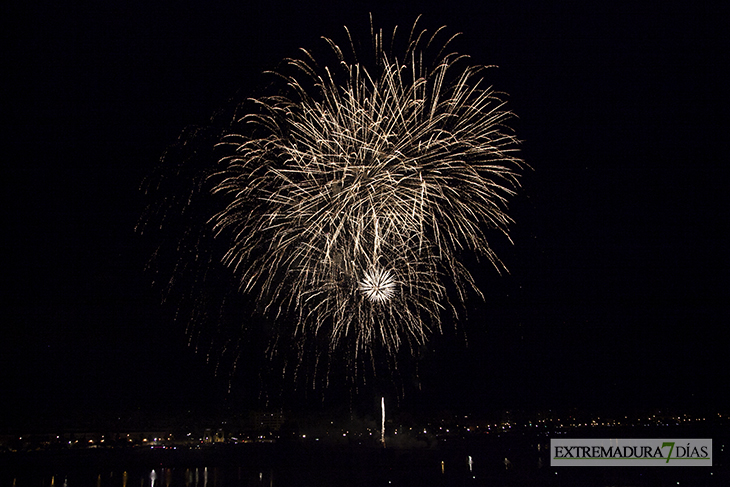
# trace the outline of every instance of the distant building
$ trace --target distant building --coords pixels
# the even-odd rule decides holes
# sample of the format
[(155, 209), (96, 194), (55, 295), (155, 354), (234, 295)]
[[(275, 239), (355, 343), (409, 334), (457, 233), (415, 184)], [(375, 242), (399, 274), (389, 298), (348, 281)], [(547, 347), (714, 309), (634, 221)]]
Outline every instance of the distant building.
[(265, 433), (270, 433), (279, 431), (282, 425), (285, 421), (284, 415), (278, 412), (252, 412), (252, 419), (254, 430)]

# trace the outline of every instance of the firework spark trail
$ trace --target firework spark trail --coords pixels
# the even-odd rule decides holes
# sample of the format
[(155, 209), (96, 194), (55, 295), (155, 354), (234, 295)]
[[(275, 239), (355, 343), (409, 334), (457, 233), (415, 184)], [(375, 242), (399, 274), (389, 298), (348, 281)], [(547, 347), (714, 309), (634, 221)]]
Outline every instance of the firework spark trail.
[(444, 28), (430, 35), (413, 24), (402, 59), (392, 55), (394, 28), (390, 46), (370, 22), (375, 61), (369, 67), (358, 57), (350, 31), (346, 31), (351, 52), (347, 56), (335, 42), (325, 39), (336, 61), (326, 64), (304, 49), (300, 57), (289, 59), (275, 75), (285, 86), (279, 94), (249, 100), (238, 109), (246, 114), (236, 120), (217, 144), (217, 172), (205, 177), (213, 198), (224, 205), (209, 215), (216, 239), (227, 247), (221, 260), (232, 272), (242, 293), (254, 295), (271, 319), (294, 324), (278, 333), (289, 333), (295, 342), (327, 336), (327, 353), (339, 350), (352, 360), (380, 349), (392, 358), (405, 345), (411, 349), (426, 342), (431, 332), (441, 329), (441, 311), (454, 308), (446, 291), (449, 282), (462, 302), (469, 288), (481, 295), (472, 276), (458, 257), (466, 250), (486, 257), (500, 273), (505, 268), (488, 243), (486, 231), (508, 234), (507, 201), (517, 192), (523, 161), (515, 155), (517, 141), (505, 125), (512, 116), (496, 92), (484, 86), (485, 66), (470, 66), (466, 56), (447, 52), (451, 37), (431, 63), (424, 60)]

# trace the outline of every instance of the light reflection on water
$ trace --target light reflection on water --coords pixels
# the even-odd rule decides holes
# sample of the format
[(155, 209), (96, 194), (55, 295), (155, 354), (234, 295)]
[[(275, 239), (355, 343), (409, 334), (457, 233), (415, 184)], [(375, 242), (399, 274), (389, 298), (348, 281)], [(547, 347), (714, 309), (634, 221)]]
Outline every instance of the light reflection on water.
[(100, 473), (75, 469), (63, 474), (39, 475), (31, 472), (13, 477), (11, 487), (21, 487), (27, 485), (46, 487), (121, 487), (229, 487), (267, 486), (271, 487), (275, 486), (273, 470), (260, 470), (252, 471), (237, 467), (226, 468), (218, 467), (204, 467), (176, 468), (159, 467), (149, 470), (139, 468), (124, 470), (111, 470)]
[(522, 486), (569, 487), (630, 485), (641, 486), (662, 485), (729, 486), (727, 474), (708, 468), (663, 469), (655, 467), (595, 468), (555, 469), (541, 456), (521, 457), (516, 449), (510, 452), (510, 459), (505, 463), (504, 451), (495, 451), (490, 457), (484, 452), (460, 451), (409, 451), (377, 450), (338, 455), (336, 450), (315, 450), (310, 457), (302, 450), (290, 455), (253, 457), (255, 450), (241, 450), (235, 455), (222, 456), (218, 454), (196, 460), (171, 462), (158, 456), (142, 456), (133, 461), (116, 457), (86, 457), (71, 466), (70, 462), (75, 456), (47, 456), (27, 465), (0, 464), (0, 487), (233, 487), (403, 487), (407, 486), (432, 487)]

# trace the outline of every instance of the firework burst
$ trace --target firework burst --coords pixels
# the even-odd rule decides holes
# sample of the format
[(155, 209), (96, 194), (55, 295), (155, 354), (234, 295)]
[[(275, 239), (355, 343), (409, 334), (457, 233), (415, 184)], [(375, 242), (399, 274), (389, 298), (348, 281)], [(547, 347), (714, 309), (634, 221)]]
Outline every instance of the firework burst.
[(390, 271), (375, 268), (367, 270), (359, 285), (359, 289), (363, 295), (373, 302), (378, 302), (385, 303), (393, 297), (397, 288), (397, 284)]
[[(442, 310), (453, 307), (445, 289), (448, 282), (462, 302), (468, 288), (478, 292), (471, 274), (458, 258), (464, 250), (485, 256), (499, 272), (504, 268), (488, 242), (487, 232), (508, 233), (507, 203), (519, 187), (518, 178), (523, 163), (515, 154), (517, 141), (505, 124), (512, 116), (501, 99), (484, 81), (485, 67), (470, 65), (467, 57), (447, 50), (452, 38), (439, 44), (443, 27), (430, 36), (414, 24), (401, 57), (392, 54), (396, 30), (387, 43), (382, 31), (375, 31), (371, 20), (372, 62), (362, 62), (348, 30), (349, 50), (342, 50), (333, 40), (325, 39), (333, 61), (328, 63), (303, 49), (301, 57), (288, 59), (275, 74), (284, 85), (280, 92), (241, 103), (237, 117), (216, 144), (217, 156), (201, 180), (220, 207), (209, 214), (215, 241), (224, 243), (220, 259), (235, 278), (241, 293), (255, 296), (267, 316), (281, 323), (276, 332), (299, 338), (326, 337), (327, 353), (338, 351), (353, 359), (380, 350), (393, 357), (404, 345), (411, 348), (426, 342), (430, 333), (440, 329)], [(442, 46), (436, 57), (427, 56), (434, 46)]]

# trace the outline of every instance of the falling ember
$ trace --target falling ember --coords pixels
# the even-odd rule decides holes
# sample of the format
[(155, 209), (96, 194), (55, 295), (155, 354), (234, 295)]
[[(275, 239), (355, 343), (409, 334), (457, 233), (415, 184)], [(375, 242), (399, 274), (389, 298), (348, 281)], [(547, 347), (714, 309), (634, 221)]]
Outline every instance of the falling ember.
[(384, 436), (385, 430), (385, 408), (384, 397), (381, 397), (381, 442), (384, 448), (385, 446), (385, 434)]

